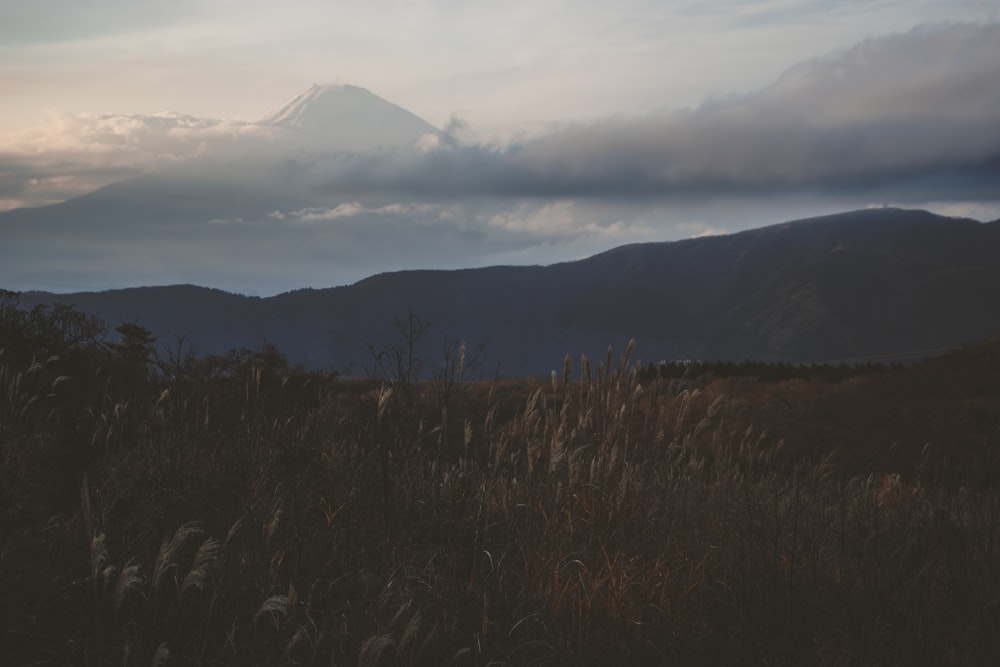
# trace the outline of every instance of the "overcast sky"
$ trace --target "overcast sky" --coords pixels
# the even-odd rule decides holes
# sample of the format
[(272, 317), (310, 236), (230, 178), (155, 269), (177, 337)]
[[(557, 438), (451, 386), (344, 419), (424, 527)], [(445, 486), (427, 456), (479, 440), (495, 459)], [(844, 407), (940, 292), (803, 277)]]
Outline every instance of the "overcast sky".
[[(125, 177), (197, 157), (225, 157), (267, 142), (274, 132), (253, 123), (315, 83), (351, 83), (370, 90), (458, 137), (460, 145), (394, 159), (332, 161), (321, 175), (331, 192), (364, 192), (371, 200), (342, 199), (321, 210), (291, 203), (273, 219), (334, 221), (404, 219), (420, 216), (489, 236), (506, 235), (468, 263), (563, 260), (629, 241), (682, 238), (885, 202), (988, 220), (1000, 215), (1000, 3), (965, 0), (549, 1), (495, 3), (442, 1), (345, 3), (316, 0), (258, 1), (39, 0), (0, 6), (0, 210), (57, 202)], [(420, 265), (438, 265), (430, 255)]]
[(919, 24), (996, 21), (1000, 3), (966, 0), (546, 0), (494, 2), (440, 0), (345, 2), (326, 0), (172, 0), (35, 0), (0, 4), (0, 134), (33, 125), (47, 112), (146, 113), (173, 111), (202, 117), (254, 119), (314, 83), (350, 83), (363, 86), (442, 127), (453, 115), (464, 119), (476, 137), (506, 137), (519, 132), (535, 132), (551, 123), (698, 105), (707, 98), (749, 92), (769, 83), (794, 63), (854, 45), (866, 38), (907, 31)]

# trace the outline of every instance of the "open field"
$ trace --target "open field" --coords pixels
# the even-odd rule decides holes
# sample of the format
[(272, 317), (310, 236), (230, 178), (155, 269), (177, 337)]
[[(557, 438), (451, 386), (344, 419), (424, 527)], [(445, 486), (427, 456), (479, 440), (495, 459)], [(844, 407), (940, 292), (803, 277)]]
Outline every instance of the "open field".
[(586, 361), (573, 359), (550, 381), (469, 382), (458, 348), (431, 381), (351, 380), (296, 371), (273, 348), (202, 361), (178, 353), (153, 366), (140, 334), (114, 345), (100, 345), (100, 324), (67, 310), (17, 311), (9, 299), (0, 310), (0, 652), (6, 664), (336, 664), (383, 665), (714, 664), (989, 664), (1000, 652), (1000, 343), (984, 343), (906, 368), (884, 369), (837, 381), (818, 377), (769, 382), (751, 377), (646, 378), (629, 350)]

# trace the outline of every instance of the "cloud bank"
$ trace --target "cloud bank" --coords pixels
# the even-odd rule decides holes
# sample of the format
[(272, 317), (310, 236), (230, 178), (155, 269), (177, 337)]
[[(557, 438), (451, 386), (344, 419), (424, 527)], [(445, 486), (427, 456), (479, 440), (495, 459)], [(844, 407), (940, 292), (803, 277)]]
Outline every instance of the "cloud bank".
[[(688, 198), (805, 192), (856, 193), (944, 201), (1000, 198), (1000, 122), (1000, 24), (919, 27), (905, 34), (869, 39), (848, 50), (796, 65), (772, 84), (752, 94), (709, 101), (696, 109), (608, 119), (502, 147), (428, 144), (420, 151), (309, 157), (312, 177), (332, 194), (458, 199), (471, 197), (562, 198)], [(228, 159), (273, 158), (280, 128), (242, 122), (207, 120), (176, 114), (154, 115), (50, 116), (44, 125), (0, 140), (0, 199), (31, 204), (54, 201), (100, 182), (195, 158)]]
[(1000, 122), (1000, 24), (921, 28), (902, 35), (868, 40), (847, 51), (798, 65), (769, 86), (751, 95), (711, 101), (696, 109), (609, 120), (568, 129), (506, 148), (464, 147), (397, 161), (363, 157), (331, 166), (330, 190), (344, 192), (396, 191), (425, 196), (456, 197), (462, 196), (615, 198), (627, 197), (682, 198), (756, 194), (768, 196), (793, 192), (868, 193), (904, 198), (952, 200), (1000, 198)]

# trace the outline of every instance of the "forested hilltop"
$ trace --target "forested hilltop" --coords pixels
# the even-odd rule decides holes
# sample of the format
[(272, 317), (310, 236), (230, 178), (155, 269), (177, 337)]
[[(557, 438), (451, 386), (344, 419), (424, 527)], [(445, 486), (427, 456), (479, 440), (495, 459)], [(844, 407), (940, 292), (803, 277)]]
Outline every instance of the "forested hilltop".
[[(490, 380), (474, 347), (455, 344), (435, 359), (415, 358), (405, 336), (372, 346), (370, 373), (355, 379), (297, 368), (273, 345), (197, 359), (180, 348), (159, 352), (142, 322), (120, 324), (113, 340), (107, 323), (65, 306), (19, 309), (16, 295), (4, 292), (0, 309), (0, 653), (8, 664), (357, 664), (361, 665), (796, 664), (989, 664), (1000, 651), (1000, 454), (1000, 340), (983, 342), (909, 366), (783, 376), (767, 364), (748, 372), (642, 365), (631, 346), (598, 356), (553, 358), (554, 373), (543, 380)], [(423, 362), (428, 381), (411, 372)]]
[(312, 369), (339, 370), (368, 361), (368, 344), (391, 338), (393, 321), (414, 312), (430, 325), (422, 342), (421, 357), (437, 358), (448, 341), (488, 342), (490, 354), (507, 377), (547, 376), (567, 353), (600, 356), (609, 343), (621, 348), (635, 338), (644, 362), (681, 359), (805, 363), (850, 360), (913, 360), (1000, 333), (1000, 309), (985, 306), (1000, 302), (1000, 224), (949, 218), (918, 210), (868, 209), (774, 225), (723, 236), (623, 246), (582, 260), (546, 266), (498, 266), (451, 271), (405, 271), (376, 275), (350, 286), (299, 290), (261, 299), (186, 285), (137, 288), (74, 294), (25, 293), (21, 302), (27, 308), (61, 301), (113, 323), (139, 322), (168, 346), (181, 336), (202, 355), (225, 354), (230, 348), (256, 348), (268, 341)]

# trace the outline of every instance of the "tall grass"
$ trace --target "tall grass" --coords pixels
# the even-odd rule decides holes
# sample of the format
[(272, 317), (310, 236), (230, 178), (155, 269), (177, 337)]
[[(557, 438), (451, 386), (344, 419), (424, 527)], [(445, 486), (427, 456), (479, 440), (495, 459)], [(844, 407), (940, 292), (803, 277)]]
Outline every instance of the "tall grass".
[[(274, 372), (254, 365), (228, 377), (177, 376), (121, 391), (113, 371), (100, 364), (86, 373), (65, 376), (58, 360), (23, 367), (0, 354), (0, 445), (4, 522), (0, 560), (3, 635), (0, 652), (10, 663), (471, 665), (592, 664), (987, 664), (999, 654), (1000, 494), (994, 484), (943, 480), (948, 458), (928, 447), (918, 468), (896, 477), (857, 463), (837, 444), (819, 452), (768, 432), (768, 410), (751, 411), (712, 384), (654, 378), (643, 384), (630, 346), (624, 357), (564, 364), (551, 382), (451, 383), (444, 402), (432, 385), (417, 385), (404, 403), (387, 383)], [(980, 466), (996, 469), (995, 459), (981, 453)]]

